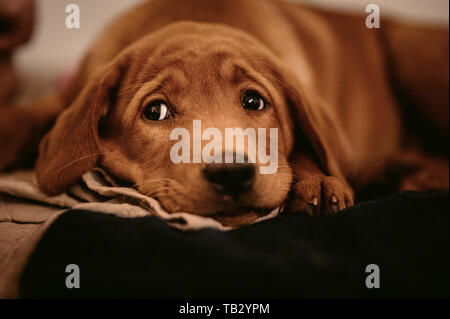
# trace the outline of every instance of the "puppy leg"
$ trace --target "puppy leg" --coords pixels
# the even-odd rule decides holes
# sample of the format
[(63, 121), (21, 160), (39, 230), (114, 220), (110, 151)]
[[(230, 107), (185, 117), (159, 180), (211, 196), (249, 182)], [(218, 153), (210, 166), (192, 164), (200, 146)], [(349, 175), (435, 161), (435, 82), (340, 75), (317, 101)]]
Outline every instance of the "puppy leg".
[(39, 100), (30, 105), (24, 106), (13, 106), (5, 107), (0, 109), (0, 170), (10, 169), (26, 165), (32, 164), (37, 154), (38, 147), (40, 140), (46, 132), (52, 125), (63, 106), (60, 98), (56, 94)]
[(321, 172), (316, 163), (309, 157), (302, 155), (297, 155), (291, 163), (294, 173), (294, 181), (292, 199), (288, 210), (292, 212), (305, 212), (312, 216), (329, 215), (336, 213), (348, 207), (353, 205), (354, 199), (354, 192), (348, 184), (332, 176), (327, 176)]
[(409, 190), (420, 191), (449, 190), (449, 166), (448, 159), (428, 156), (418, 151), (412, 150), (400, 153), (392, 159), (392, 169), (401, 175), (398, 187), (400, 191), (405, 191)]

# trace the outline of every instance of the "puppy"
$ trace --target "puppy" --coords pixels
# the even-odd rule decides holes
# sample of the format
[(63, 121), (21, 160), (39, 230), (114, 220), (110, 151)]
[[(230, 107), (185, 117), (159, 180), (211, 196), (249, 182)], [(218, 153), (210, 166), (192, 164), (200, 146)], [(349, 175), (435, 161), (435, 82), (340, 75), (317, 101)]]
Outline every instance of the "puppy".
[[(427, 156), (413, 141), (424, 141), (438, 152), (446, 146), (437, 142), (448, 140), (448, 31), (405, 26), (383, 21), (380, 29), (367, 29), (363, 17), (329, 13), (293, 3), (255, 0), (183, 0), (153, 0), (140, 5), (113, 22), (95, 42), (86, 55), (73, 82), (66, 89), (31, 106), (4, 109), (0, 118), (0, 168), (9, 168), (28, 157), (42, 135), (36, 167), (37, 179), (42, 190), (49, 195), (60, 194), (69, 188), (86, 172), (96, 166), (101, 166), (118, 179), (159, 200), (165, 209), (171, 212), (183, 211), (220, 218), (249, 216), (248, 221), (273, 208), (288, 204), (290, 211), (321, 215), (332, 214), (353, 205), (355, 192), (383, 175), (391, 167), (401, 168), (397, 184), (401, 190), (448, 189), (448, 158)], [(200, 120), (203, 128), (216, 128), (222, 133), (228, 128), (278, 129), (278, 168), (274, 174), (260, 174), (261, 161), (229, 164), (175, 163), (169, 159), (174, 142), (169, 136), (175, 127), (185, 128), (192, 134), (194, 120)], [(421, 131), (417, 126), (409, 126), (410, 113), (418, 114), (426, 124), (425, 135), (412, 136)], [(431, 144), (425, 139), (431, 133)], [(249, 155), (246, 147), (243, 156)]]

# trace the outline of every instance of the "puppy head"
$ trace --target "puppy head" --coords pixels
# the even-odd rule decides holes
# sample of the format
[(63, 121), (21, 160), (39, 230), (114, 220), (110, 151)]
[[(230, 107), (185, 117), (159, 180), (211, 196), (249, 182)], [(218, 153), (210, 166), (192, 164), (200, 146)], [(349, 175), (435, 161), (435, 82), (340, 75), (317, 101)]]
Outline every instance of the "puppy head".
[[(169, 26), (142, 39), (125, 50), (113, 61), (96, 72), (70, 107), (60, 115), (54, 127), (41, 143), (37, 169), (38, 180), (43, 190), (50, 194), (61, 193), (73, 184), (85, 172), (97, 165), (104, 167), (108, 172), (131, 185), (144, 194), (157, 198), (170, 213), (182, 211), (202, 215), (224, 215), (237, 213), (266, 211), (280, 205), (287, 197), (292, 180), (292, 174), (287, 159), (293, 147), (294, 135), (289, 106), (301, 102), (287, 70), (263, 45), (245, 33), (225, 26), (183, 22)], [(226, 145), (225, 140), (229, 129), (241, 129), (245, 132), (256, 132), (258, 151), (256, 158), (248, 138), (240, 147)], [(268, 165), (259, 158), (259, 151), (269, 155), (274, 141), (270, 139), (270, 129), (277, 131), (277, 168), (270, 174), (262, 174), (262, 169)], [(173, 160), (182, 150), (173, 151), (178, 142), (173, 133), (176, 128), (186, 133), (189, 149), (188, 162)], [(222, 163), (205, 163), (201, 155), (211, 153), (212, 149), (205, 150), (208, 144), (218, 146), (214, 154), (222, 159)], [(226, 153), (231, 153), (235, 162), (240, 155), (247, 163), (225, 163)], [(265, 131), (265, 137), (257, 133)], [(211, 134), (204, 134), (208, 128)]]

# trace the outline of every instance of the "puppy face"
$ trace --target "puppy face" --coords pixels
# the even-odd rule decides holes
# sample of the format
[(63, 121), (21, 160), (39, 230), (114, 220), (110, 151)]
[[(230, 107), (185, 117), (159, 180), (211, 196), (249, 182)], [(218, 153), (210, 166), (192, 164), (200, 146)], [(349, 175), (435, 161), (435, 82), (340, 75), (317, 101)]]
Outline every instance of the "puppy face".
[[(117, 88), (117, 95), (106, 116), (100, 122), (100, 148), (102, 155), (100, 164), (115, 176), (131, 184), (141, 192), (158, 199), (166, 210), (173, 212), (187, 212), (203, 215), (228, 215), (265, 212), (283, 203), (287, 196), (292, 180), (292, 174), (287, 162), (287, 156), (292, 146), (292, 137), (288, 133), (289, 117), (280, 117), (280, 111), (286, 108), (282, 90), (273, 73), (273, 67), (252, 39), (218, 28), (162, 39), (148, 56), (146, 50), (142, 50), (136, 55), (132, 55), (132, 62)], [(247, 139), (242, 148), (225, 149), (226, 129), (250, 129), (257, 133), (259, 128), (266, 131), (265, 155), (270, 153), (270, 129), (277, 129), (277, 170), (272, 174), (260, 174), (260, 167), (268, 166), (257, 157), (255, 163), (237, 164), (219, 164), (193, 163), (194, 121), (201, 124), (201, 132), (212, 127), (222, 136), (220, 156), (223, 160), (226, 151), (241, 155), (248, 160), (250, 151)], [(171, 151), (177, 141), (170, 138), (172, 130), (182, 128), (189, 132), (190, 163), (174, 163), (171, 157)], [(211, 139), (201, 141), (201, 151)]]
[[(190, 22), (180, 22), (166, 27), (145, 37), (126, 48), (110, 62), (93, 70), (81, 70), (91, 75), (72, 104), (59, 116), (53, 128), (41, 141), (36, 169), (37, 179), (41, 189), (50, 196), (62, 193), (70, 187), (85, 173), (97, 165), (104, 167), (108, 172), (147, 195), (157, 198), (166, 210), (212, 216), (228, 223), (227, 218), (232, 217), (230, 224), (246, 223), (282, 204), (287, 197), (292, 181), (292, 173), (286, 160), (293, 147), (293, 125), (288, 107), (299, 101), (295, 83), (289, 85), (289, 70), (259, 42), (248, 34), (225, 26)], [(187, 133), (190, 150), (187, 161), (178, 162), (173, 160), (173, 148), (179, 141), (170, 137), (177, 128)], [(194, 159), (195, 154), (205, 155), (205, 148), (212, 143), (219, 146), (219, 152), (214, 148), (215, 163)], [(260, 154), (271, 155), (269, 166), (276, 157), (275, 169), (269, 174), (262, 174), (262, 169), (268, 166)], [(237, 130), (250, 135), (252, 130), (256, 135), (250, 139), (238, 132), (236, 137), (231, 137), (231, 148), (227, 141), (227, 130)], [(204, 133), (211, 128), (216, 133), (205, 138)], [(229, 153), (234, 163), (225, 163)], [(271, 130), (278, 134), (273, 142)], [(194, 123), (200, 123), (201, 128), (194, 129)], [(244, 143), (237, 143), (240, 136)], [(252, 152), (252, 145), (259, 146)], [(218, 134), (223, 140), (216, 140)], [(217, 163), (218, 156), (223, 163)], [(239, 156), (245, 163), (239, 163)]]

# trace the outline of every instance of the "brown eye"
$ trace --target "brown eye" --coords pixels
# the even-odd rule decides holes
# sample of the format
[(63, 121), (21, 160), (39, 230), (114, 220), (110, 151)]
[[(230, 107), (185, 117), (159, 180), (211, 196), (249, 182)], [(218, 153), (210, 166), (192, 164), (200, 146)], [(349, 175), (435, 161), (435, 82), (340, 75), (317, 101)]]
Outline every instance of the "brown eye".
[(167, 106), (164, 101), (160, 100), (158, 100), (150, 103), (145, 107), (144, 114), (145, 118), (152, 121), (159, 121), (167, 119), (171, 116), (171, 114)]
[(251, 90), (247, 90), (244, 94), (242, 98), (242, 106), (246, 109), (250, 110), (259, 111), (263, 110), (265, 107), (266, 103), (259, 93), (256, 93), (258, 92)]

